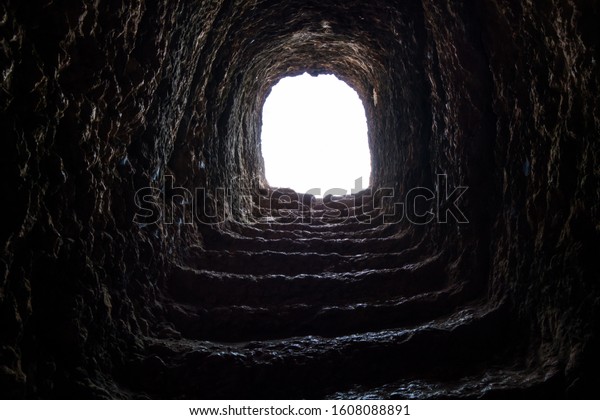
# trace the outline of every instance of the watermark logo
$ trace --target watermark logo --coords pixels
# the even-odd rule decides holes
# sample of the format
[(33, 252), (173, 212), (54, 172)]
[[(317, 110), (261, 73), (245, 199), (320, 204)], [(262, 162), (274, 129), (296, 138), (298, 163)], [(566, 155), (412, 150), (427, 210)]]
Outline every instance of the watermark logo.
[[(459, 204), (469, 188), (465, 186), (449, 186), (447, 174), (437, 174), (434, 189), (423, 187), (414, 187), (399, 197), (392, 188), (383, 188), (362, 190), (362, 178), (357, 179), (354, 188), (349, 191), (341, 188), (333, 188), (324, 192), (319, 188), (310, 189), (304, 193), (298, 193), (288, 189), (270, 189), (266, 195), (257, 195), (254, 191), (225, 188), (217, 188), (213, 190), (202, 188), (191, 190), (174, 185), (174, 176), (164, 176), (163, 189), (147, 187), (137, 191), (134, 198), (137, 209), (133, 222), (142, 225), (161, 223), (166, 224), (219, 224), (236, 215), (244, 215), (239, 222), (250, 223), (311, 223), (317, 219), (323, 221), (372, 223), (374, 217), (381, 216), (384, 224), (398, 223), (404, 221), (417, 225), (454, 223), (465, 224), (470, 222)], [(238, 206), (238, 212), (232, 211)]]

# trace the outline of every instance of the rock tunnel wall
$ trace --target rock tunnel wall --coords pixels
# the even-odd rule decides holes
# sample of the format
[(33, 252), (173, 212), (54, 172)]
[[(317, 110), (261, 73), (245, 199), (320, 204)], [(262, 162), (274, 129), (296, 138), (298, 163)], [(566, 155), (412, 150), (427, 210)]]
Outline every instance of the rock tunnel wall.
[[(528, 364), (553, 364), (561, 374), (560, 391), (573, 396), (588, 395), (597, 371), (599, 300), (597, 245), (600, 241), (598, 135), (599, 130), (597, 4), (592, 1), (533, 2), (416, 0), (403, 2), (315, 1), (135, 1), (124, 7), (103, 0), (79, 5), (53, 1), (8, 1), (0, 5), (2, 81), (0, 93), (2, 177), (7, 214), (2, 224), (0, 278), (2, 395), (17, 397), (121, 397), (119, 370), (136, 354), (145, 353), (144, 336), (170, 336), (172, 327), (164, 321), (169, 303), (164, 286), (169, 270), (188, 244), (203, 242), (204, 228), (183, 223), (191, 201), (165, 212), (175, 223), (135, 224), (136, 190), (153, 187), (157, 202), (179, 194), (175, 187), (255, 191), (266, 186), (260, 149), (261, 107), (271, 86), (281, 77), (303, 73), (335, 73), (358, 91), (367, 111), (372, 162), (372, 187), (391, 187), (400, 196), (416, 186), (439, 188), (437, 174), (446, 174), (453, 184), (469, 186), (462, 202), (471, 224), (401, 225), (416, 236), (427, 238), (429, 251), (447, 250), (455, 282), (468, 277), (474, 298), (504, 308), (506, 325), (523, 325), (515, 334), (528, 350)], [(226, 216), (245, 216), (251, 203), (241, 198), (225, 211)]]

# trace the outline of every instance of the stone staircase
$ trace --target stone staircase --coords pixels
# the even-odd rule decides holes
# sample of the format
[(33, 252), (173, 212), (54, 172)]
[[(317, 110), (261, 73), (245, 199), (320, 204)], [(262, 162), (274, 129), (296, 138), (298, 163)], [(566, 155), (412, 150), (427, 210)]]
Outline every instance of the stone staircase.
[[(203, 243), (189, 248), (186, 259), (173, 267), (168, 287), (171, 300), (165, 309), (170, 323), (145, 343), (150, 354), (131, 365), (136, 377), (146, 378), (146, 382), (132, 385), (150, 395), (178, 398), (322, 398), (328, 396), (358, 398), (373, 389), (411, 378), (434, 380), (480, 372), (481, 364), (503, 362), (507, 352), (500, 339), (510, 332), (501, 315), (502, 307), (491, 307), (472, 298), (472, 292), (463, 283), (449, 282), (447, 254), (431, 252), (433, 247), (396, 225), (384, 223), (381, 210), (351, 196), (334, 199), (345, 204), (343, 211), (331, 210), (326, 200), (314, 200), (291, 191), (265, 191), (257, 201), (253, 223), (226, 222), (222, 225), (202, 227)], [(384, 387), (376, 395), (384, 397), (398, 392)]]

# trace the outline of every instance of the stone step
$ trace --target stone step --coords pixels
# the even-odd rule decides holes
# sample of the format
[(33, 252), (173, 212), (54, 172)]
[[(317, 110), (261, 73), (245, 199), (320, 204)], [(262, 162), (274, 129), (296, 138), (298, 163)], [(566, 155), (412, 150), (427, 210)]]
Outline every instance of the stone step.
[(301, 212), (308, 211), (318, 212), (340, 210), (354, 212), (358, 213), (371, 211), (377, 208), (376, 203), (371, 199), (366, 198), (361, 202), (361, 198), (345, 197), (338, 197), (326, 200), (321, 199), (309, 201), (301, 201), (294, 199), (290, 201), (289, 198), (276, 198), (260, 197), (254, 204), (255, 209), (267, 211), (276, 210), (288, 210)]
[(319, 233), (338, 233), (347, 235), (351, 235), (356, 233), (374, 229), (385, 223), (383, 215), (377, 213), (377, 215), (362, 221), (350, 218), (335, 218), (325, 221), (317, 219), (313, 220), (309, 223), (303, 223), (301, 219), (291, 218), (261, 218), (248, 225), (258, 229), (263, 229), (285, 231), (297, 231)]
[(312, 335), (275, 340), (255, 340), (237, 343), (221, 343), (180, 338), (147, 338), (144, 343), (145, 354), (136, 356), (124, 367), (122, 372), (127, 384), (153, 397), (155, 389), (163, 398), (210, 399), (224, 398), (237, 399), (321, 398), (332, 393), (352, 389), (358, 384), (376, 386), (394, 382), (404, 378), (435, 378), (455, 372), (464, 374), (463, 366), (484, 366), (492, 363), (508, 351), (510, 328), (502, 317), (497, 316), (497, 308), (484, 307), (465, 308), (451, 316), (408, 328), (390, 329), (332, 337), (323, 337)]
[(252, 251), (302, 252), (333, 253), (344, 255), (357, 255), (367, 253), (380, 253), (385, 252), (389, 253), (400, 252), (408, 246), (410, 238), (402, 235), (379, 238), (375, 237), (359, 238), (347, 238), (333, 239), (318, 237), (291, 239), (293, 238), (270, 239), (246, 237), (228, 232), (215, 232), (203, 235), (204, 241), (204, 249), (209, 250)]
[(323, 226), (325, 227), (339, 225), (343, 225), (350, 229), (362, 229), (373, 223), (373, 221), (379, 214), (380, 212), (351, 214), (338, 213), (330, 211), (310, 212), (296, 212), (279, 210), (271, 212), (253, 212), (254, 223), (261, 224), (294, 224), (312, 226)]
[(399, 234), (397, 226), (390, 224), (366, 224), (364, 229), (354, 231), (350, 231), (335, 229), (317, 229), (313, 226), (306, 226), (299, 224), (295, 230), (286, 230), (274, 228), (267, 224), (228, 223), (224, 228), (224, 230), (239, 234), (241, 236), (252, 238), (258, 237), (266, 239), (290, 239), (313, 238), (317, 237), (325, 239), (362, 238), (376, 237), (381, 238)]
[(440, 254), (416, 264), (408, 264), (398, 268), (377, 269), (347, 272), (323, 272), (311, 274), (286, 275), (282, 274), (268, 274), (256, 275), (209, 271), (177, 266), (173, 268), (168, 285), (171, 296), (179, 302), (193, 304), (200, 307), (214, 306), (252, 306), (257, 307), (293, 304), (333, 305), (347, 303), (365, 302), (396, 297), (406, 297), (442, 288), (448, 279), (444, 270), (445, 263)]
[(318, 274), (324, 272), (340, 273), (352, 271), (360, 271), (371, 269), (399, 268), (415, 260), (419, 255), (421, 250), (417, 247), (394, 253), (369, 253), (353, 255), (345, 255), (334, 253), (298, 252), (260, 251), (243, 251), (205, 250), (191, 247), (185, 262), (187, 266), (199, 270), (207, 270), (240, 274), (251, 274), (255, 275), (270, 274)]
[(446, 378), (437, 378), (403, 379), (387, 384), (374, 387), (358, 385), (348, 390), (327, 395), (325, 399), (334, 400), (406, 400), (410, 399), (429, 400), (465, 400), (513, 400), (530, 399), (534, 400), (549, 399), (564, 399), (564, 393), (560, 385), (564, 374), (555, 360), (542, 367), (521, 362), (521, 366), (514, 361), (522, 359), (518, 355), (514, 358), (505, 357), (498, 361), (492, 366), (484, 366), (464, 376), (462, 375), (450, 381)]
[(357, 216), (351, 215), (337, 215), (332, 213), (322, 216), (317, 216), (313, 213), (287, 213), (277, 212), (272, 215), (261, 213), (262, 214), (254, 213), (253, 224), (260, 225), (292, 225), (308, 227), (308, 229), (315, 228), (326, 231), (331, 227), (341, 230), (339, 227), (343, 226), (345, 230), (351, 232), (371, 228), (376, 222), (378, 214), (361, 214)]
[(323, 337), (330, 337), (411, 326), (438, 318), (453, 311), (460, 300), (460, 290), (449, 288), (441, 290), (429, 292), (405, 298), (386, 299), (379, 301), (324, 306), (313, 303), (283, 305), (268, 307), (232, 306), (204, 308), (174, 303), (170, 308), (169, 318), (185, 338), (223, 342), (240, 342), (252, 340), (269, 340), (297, 336), (317, 335)]

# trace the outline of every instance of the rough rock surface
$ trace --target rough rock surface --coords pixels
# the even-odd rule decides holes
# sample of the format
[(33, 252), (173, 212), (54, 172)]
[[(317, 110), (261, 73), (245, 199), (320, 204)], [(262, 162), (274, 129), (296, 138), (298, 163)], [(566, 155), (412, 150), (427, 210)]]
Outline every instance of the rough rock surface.
[[(103, 0), (82, 3), (48, 0), (0, 2), (0, 151), (4, 209), (0, 235), (0, 396), (7, 398), (48, 398), (399, 397), (598, 397), (600, 295), (598, 245), (600, 241), (600, 126), (598, 2), (590, 0), (521, 3), (507, 0), (311, 1), (180, 0), (132, 1), (126, 6)], [(452, 184), (470, 187), (460, 203), (471, 223), (382, 223), (386, 205), (346, 207), (331, 217), (320, 202), (308, 209), (305, 202), (282, 204), (282, 196), (294, 194), (267, 189), (260, 150), (261, 108), (268, 91), (279, 78), (304, 72), (336, 74), (359, 92), (368, 117), (374, 188), (390, 188), (400, 197), (416, 186), (443, 189), (436, 174), (447, 174)], [(137, 217), (136, 191), (144, 188), (168, 203), (158, 224)], [(189, 222), (192, 204), (207, 206), (207, 214), (219, 214), (220, 224)], [(219, 212), (218, 187), (241, 191)], [(190, 199), (180, 188), (205, 188), (205, 200)], [(345, 216), (345, 212), (373, 216), (369, 224)], [(275, 207), (263, 195), (274, 193)]]

